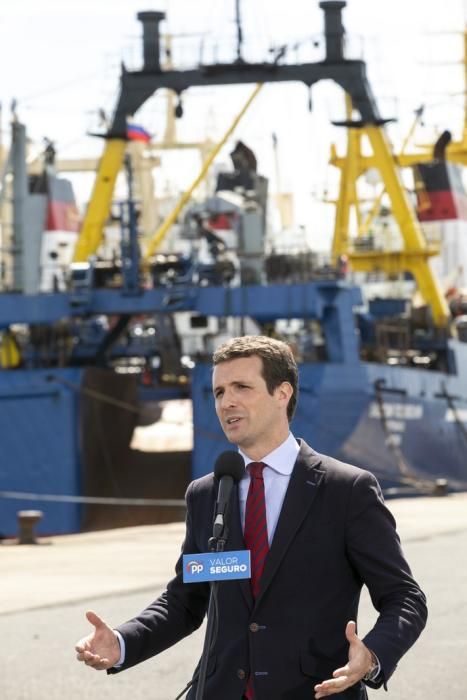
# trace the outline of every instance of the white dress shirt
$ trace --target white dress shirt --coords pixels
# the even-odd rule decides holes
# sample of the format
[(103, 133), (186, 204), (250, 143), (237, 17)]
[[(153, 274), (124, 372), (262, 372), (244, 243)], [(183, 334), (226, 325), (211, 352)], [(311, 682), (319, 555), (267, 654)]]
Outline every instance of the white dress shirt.
[[(288, 438), (278, 447), (270, 453), (264, 456), (260, 461), (266, 465), (263, 471), (268, 536), (269, 544), (271, 545), (291, 475), (300, 447), (293, 435), (290, 432)], [(239, 483), (239, 500), (242, 529), (244, 529), (246, 503), (250, 480), (249, 473), (246, 469), (245, 474)], [(245, 461), (245, 467), (253, 461), (239, 449), (239, 451)]]

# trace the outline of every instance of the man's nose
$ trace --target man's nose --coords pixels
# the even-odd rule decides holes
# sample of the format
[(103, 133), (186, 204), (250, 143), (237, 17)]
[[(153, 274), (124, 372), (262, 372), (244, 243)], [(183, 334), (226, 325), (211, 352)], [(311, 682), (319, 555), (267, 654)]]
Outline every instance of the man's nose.
[(224, 408), (231, 407), (235, 405), (235, 402), (234, 393), (230, 391), (225, 391), (222, 396), (221, 400), (221, 404), (222, 408)]

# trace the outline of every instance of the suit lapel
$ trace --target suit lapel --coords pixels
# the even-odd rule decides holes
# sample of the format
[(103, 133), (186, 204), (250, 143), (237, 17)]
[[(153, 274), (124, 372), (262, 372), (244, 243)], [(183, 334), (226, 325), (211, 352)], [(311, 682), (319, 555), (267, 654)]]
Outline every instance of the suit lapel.
[(271, 546), (266, 561), (261, 583), (261, 591), (256, 603), (258, 603), (269, 586), (297, 531), (311, 508), (321, 481), (326, 471), (318, 468), (321, 464), (320, 456), (302, 441), (300, 450), (292, 473)]

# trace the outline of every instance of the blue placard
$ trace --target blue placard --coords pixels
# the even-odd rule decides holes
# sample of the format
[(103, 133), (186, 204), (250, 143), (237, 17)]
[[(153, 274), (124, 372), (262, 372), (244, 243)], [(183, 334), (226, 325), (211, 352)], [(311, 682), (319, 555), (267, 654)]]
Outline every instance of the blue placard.
[(248, 579), (251, 577), (250, 556), (250, 550), (241, 550), (237, 551), (229, 551), (217, 553), (206, 553), (190, 555), (183, 555), (183, 581), (186, 583), (229, 580), (236, 579)]

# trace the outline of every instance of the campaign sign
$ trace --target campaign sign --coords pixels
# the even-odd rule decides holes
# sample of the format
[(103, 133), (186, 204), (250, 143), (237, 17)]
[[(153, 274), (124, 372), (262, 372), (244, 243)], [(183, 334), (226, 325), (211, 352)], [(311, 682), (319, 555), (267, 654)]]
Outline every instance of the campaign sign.
[(183, 581), (186, 583), (229, 580), (236, 579), (247, 579), (251, 577), (250, 556), (250, 550), (240, 550), (238, 551), (232, 551), (183, 555)]

